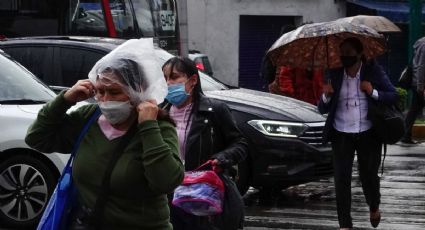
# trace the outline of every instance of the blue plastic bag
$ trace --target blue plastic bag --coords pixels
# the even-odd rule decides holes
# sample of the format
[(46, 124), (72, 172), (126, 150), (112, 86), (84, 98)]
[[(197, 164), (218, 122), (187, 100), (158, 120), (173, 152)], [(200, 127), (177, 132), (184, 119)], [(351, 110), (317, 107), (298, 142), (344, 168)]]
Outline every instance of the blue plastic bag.
[(71, 156), (66, 165), (64, 169), (56, 187), (49, 201), (38, 225), (37, 230), (57, 230), (66, 229), (67, 225), (67, 218), (69, 217), (73, 207), (77, 202), (77, 191), (73, 183), (72, 178), (72, 162), (78, 149), (79, 145), (87, 132), (87, 131), (90, 126), (97, 118), (100, 114), (100, 110), (96, 108), (96, 110), (89, 120), (85, 125), (78, 138), (75, 144), (71, 153)]
[(72, 166), (67, 164), (59, 181), (53, 193), (45, 210), (37, 228), (37, 230), (54, 230), (63, 229), (66, 225), (67, 219), (72, 209), (72, 205), (76, 203), (76, 197), (77, 197), (75, 188), (73, 187), (72, 178)]

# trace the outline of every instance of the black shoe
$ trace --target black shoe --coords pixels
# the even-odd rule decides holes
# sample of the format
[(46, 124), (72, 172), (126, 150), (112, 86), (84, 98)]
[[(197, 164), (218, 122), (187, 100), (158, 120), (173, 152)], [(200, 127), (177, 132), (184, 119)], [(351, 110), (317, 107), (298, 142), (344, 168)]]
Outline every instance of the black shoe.
[(419, 143), (411, 139), (402, 139), (401, 142), (405, 144), (417, 144)]
[(380, 222), (381, 218), (381, 214), (378, 208), (376, 211), (372, 212), (370, 212), (370, 222), (372, 226), (372, 227), (377, 228)]

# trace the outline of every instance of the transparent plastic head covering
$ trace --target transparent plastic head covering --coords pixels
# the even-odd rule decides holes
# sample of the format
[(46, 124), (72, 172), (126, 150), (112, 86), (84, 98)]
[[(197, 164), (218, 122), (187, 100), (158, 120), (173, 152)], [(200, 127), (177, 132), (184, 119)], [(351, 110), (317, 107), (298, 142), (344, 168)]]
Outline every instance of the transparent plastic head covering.
[(163, 73), (156, 57), (152, 38), (144, 38), (140, 39), (131, 39), (122, 44), (106, 55), (97, 62), (89, 73), (88, 78), (94, 84), (99, 81), (106, 85), (115, 83), (121, 85), (130, 98), (130, 100), (134, 105), (138, 105), (139, 103), (149, 99), (155, 99), (158, 104), (163, 102), (165, 97), (167, 94), (167, 85), (163, 76)]

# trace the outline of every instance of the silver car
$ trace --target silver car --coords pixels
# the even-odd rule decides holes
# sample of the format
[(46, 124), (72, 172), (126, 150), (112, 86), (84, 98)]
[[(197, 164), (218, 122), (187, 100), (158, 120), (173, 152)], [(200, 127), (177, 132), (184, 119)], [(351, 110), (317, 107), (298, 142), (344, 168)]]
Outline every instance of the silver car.
[(68, 158), (68, 155), (58, 154), (51, 154), (47, 155), (30, 148), (24, 141), (27, 130), (36, 117), (38, 112), (44, 104), (54, 98), (55, 94), (38, 79), (23, 67), (12, 59), (0, 49), (0, 171), (0, 226), (12, 226), (21, 229), (30, 226), (34, 226), (38, 221), (61, 172)]

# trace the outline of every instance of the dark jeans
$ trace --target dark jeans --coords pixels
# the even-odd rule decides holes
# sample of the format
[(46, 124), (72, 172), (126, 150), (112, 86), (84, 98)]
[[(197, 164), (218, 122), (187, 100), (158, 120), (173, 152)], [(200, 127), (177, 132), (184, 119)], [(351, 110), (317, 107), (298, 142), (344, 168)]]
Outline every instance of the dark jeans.
[(332, 146), (334, 157), (334, 179), (336, 195), (338, 219), (341, 228), (352, 228), (351, 207), (351, 190), (352, 168), (354, 157), (354, 153), (357, 152), (358, 169), (361, 182), (366, 201), (369, 206), (370, 210), (375, 210), (379, 208), (380, 200), (380, 179), (378, 176), (378, 172), (381, 160), (381, 152), (382, 144), (377, 138), (373, 128), (369, 130), (361, 133), (353, 134), (334, 131), (332, 139)]
[(420, 114), (424, 107), (425, 103), (423, 93), (419, 93), (415, 90), (413, 90), (412, 93), (412, 100), (411, 105), (407, 114), (405, 121), (406, 128), (406, 132), (403, 138), (405, 140), (409, 140), (411, 139), (412, 131), (412, 127), (418, 115)]

